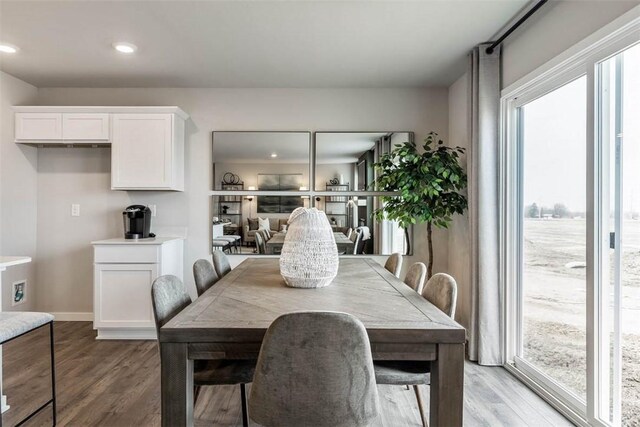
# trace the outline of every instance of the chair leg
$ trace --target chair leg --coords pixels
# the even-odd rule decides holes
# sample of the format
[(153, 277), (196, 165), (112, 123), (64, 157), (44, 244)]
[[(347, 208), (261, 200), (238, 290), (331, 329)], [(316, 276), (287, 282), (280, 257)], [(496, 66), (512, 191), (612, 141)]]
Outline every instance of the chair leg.
[(194, 393), (193, 391), (194, 400), (193, 404), (195, 408), (195, 406), (201, 390), (201, 386), (195, 385), (194, 386)]
[(242, 409), (243, 427), (248, 427), (249, 425), (249, 418), (247, 404), (246, 389), (246, 385), (244, 384), (240, 384), (241, 394), (241, 405)]
[(424, 413), (423, 404), (420, 392), (419, 387), (418, 385), (413, 385), (414, 391), (415, 392), (419, 410), (422, 422), (423, 427), (428, 427), (428, 424), (426, 418), (426, 414)]
[(52, 402), (52, 422), (53, 426), (57, 426), (57, 418), (56, 395), (55, 365), (54, 346), (54, 331), (53, 322), (50, 322), (50, 352), (51, 374), (51, 380)]

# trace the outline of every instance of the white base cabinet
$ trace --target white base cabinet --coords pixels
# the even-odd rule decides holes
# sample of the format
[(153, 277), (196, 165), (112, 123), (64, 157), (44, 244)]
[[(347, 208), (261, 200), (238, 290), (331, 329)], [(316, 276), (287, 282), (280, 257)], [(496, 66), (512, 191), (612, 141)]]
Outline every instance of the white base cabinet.
[(151, 286), (154, 280), (161, 275), (172, 274), (182, 279), (183, 271), (183, 240), (179, 238), (156, 238), (136, 240), (115, 239), (93, 242), (94, 250), (94, 327), (98, 332), (97, 339), (156, 339), (156, 333), (151, 298)]

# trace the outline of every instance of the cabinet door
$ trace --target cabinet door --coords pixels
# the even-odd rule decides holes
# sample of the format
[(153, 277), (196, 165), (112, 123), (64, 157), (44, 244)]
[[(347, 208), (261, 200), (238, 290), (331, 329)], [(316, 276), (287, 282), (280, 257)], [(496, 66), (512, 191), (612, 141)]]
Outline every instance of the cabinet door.
[(94, 270), (94, 328), (112, 328), (132, 327), (137, 328), (154, 327), (154, 320), (151, 299), (151, 284), (158, 274), (158, 264), (94, 264)]
[(63, 140), (98, 141), (104, 141), (109, 140), (109, 114), (104, 113), (64, 113), (62, 118), (63, 122)]
[(62, 114), (58, 113), (15, 113), (15, 141), (37, 141), (58, 140), (62, 140)]
[(170, 189), (173, 184), (172, 157), (173, 153), (172, 146), (173, 118), (171, 114), (113, 114), (112, 119), (112, 189)]

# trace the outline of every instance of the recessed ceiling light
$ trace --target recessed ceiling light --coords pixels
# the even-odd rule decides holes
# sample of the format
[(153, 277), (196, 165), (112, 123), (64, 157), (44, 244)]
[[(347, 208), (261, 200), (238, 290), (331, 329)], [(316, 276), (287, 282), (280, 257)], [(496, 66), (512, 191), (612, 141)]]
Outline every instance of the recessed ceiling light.
[(134, 53), (137, 49), (137, 48), (138, 47), (133, 44), (125, 42), (118, 42), (113, 44), (114, 49), (121, 53), (130, 54)]
[(16, 46), (12, 45), (4, 43), (3, 43), (1, 44), (0, 45), (0, 52), (7, 53), (15, 53), (20, 49)]
[(277, 157), (277, 153), (271, 153), (271, 158), (276, 158)]

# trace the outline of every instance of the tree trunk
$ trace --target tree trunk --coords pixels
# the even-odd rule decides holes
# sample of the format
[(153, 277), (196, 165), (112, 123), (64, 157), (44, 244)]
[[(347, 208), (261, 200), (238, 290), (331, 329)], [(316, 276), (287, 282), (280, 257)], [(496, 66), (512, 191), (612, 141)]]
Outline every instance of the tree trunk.
[(404, 232), (406, 244), (406, 251), (405, 255), (410, 255), (411, 253), (411, 243), (409, 234), (408, 227), (404, 227)]
[(429, 222), (427, 222), (427, 233), (428, 245), (429, 257), (427, 273), (427, 280), (428, 280), (432, 277), (433, 269), (433, 262), (434, 256), (433, 252), (432, 231), (432, 224), (429, 220)]

